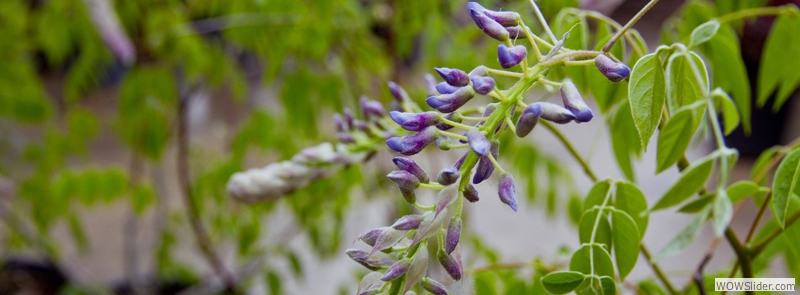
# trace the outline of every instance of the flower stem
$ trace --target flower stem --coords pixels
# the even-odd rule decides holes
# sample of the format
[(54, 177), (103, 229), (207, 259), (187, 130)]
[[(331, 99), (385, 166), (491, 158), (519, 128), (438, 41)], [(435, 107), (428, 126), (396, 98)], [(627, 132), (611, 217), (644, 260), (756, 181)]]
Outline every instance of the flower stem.
[(553, 33), (538, 6), (535, 2), (534, 0), (530, 0), (530, 2), (533, 8), (535, 14), (540, 23), (544, 28), (546, 32), (554, 43), (558, 42), (558, 40)]
[(468, 140), (466, 136), (461, 135), (446, 131), (442, 131), (440, 130), (438, 131), (440, 135), (446, 136), (457, 139), (466, 140), (464, 141)]
[(721, 23), (729, 22), (741, 19), (748, 18), (763, 16), (772, 16), (781, 14), (789, 12), (789, 6), (785, 5), (784, 6), (770, 7), (760, 7), (741, 10), (723, 15), (716, 18), (717, 21)]
[(499, 164), (493, 155), (489, 153), (489, 154), (486, 155), (487, 157), (499, 172), (503, 173), (507, 173)]
[(591, 180), (596, 182), (599, 179), (588, 164), (580, 155), (569, 140), (551, 123), (544, 120), (540, 120), (540, 123), (553, 133), (565, 146), (573, 157), (573, 158), (577, 160), (583, 168), (585, 173)]
[(473, 130), (477, 129), (476, 127), (467, 125), (450, 120), (443, 117), (441, 117), (441, 120), (445, 123), (452, 126), (467, 130)]
[(445, 188), (445, 186), (435, 182), (430, 182), (432, 183), (420, 183), (419, 186), (420, 188), (435, 189), (440, 190)]
[(603, 48), (602, 51), (605, 53), (609, 52), (610, 50), (616, 43), (626, 32), (628, 30), (649, 10), (660, 0), (652, 0), (639, 11), (629, 22), (610, 39)]

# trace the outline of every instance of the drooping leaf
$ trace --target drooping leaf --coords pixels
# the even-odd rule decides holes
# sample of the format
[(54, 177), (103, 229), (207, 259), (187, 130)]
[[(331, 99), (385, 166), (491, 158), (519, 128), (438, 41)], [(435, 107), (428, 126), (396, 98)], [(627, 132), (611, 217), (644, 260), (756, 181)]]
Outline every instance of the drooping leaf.
[(701, 44), (711, 39), (716, 34), (720, 27), (720, 24), (717, 20), (714, 19), (702, 24), (694, 29), (691, 35), (690, 39), (689, 48), (692, 48)]
[(651, 211), (659, 210), (671, 207), (679, 204), (701, 189), (705, 184), (707, 180), (710, 176), (713, 169), (714, 157), (709, 156), (695, 162), (691, 166), (684, 170), (678, 179), (653, 207)]
[(661, 250), (657, 256), (658, 259), (671, 256), (678, 253), (690, 245), (699, 234), (708, 217), (710, 211), (710, 207), (708, 207), (700, 213), (686, 226)]
[(768, 36), (762, 52), (761, 64), (758, 77), (758, 96), (757, 103), (759, 107), (763, 107), (769, 97), (777, 88), (777, 92), (773, 107), (774, 112), (780, 108), (797, 87), (800, 80), (800, 60), (792, 57), (800, 56), (800, 17), (797, 17), (797, 8), (793, 7), (795, 14), (782, 14), (778, 16)]
[[(745, 65), (741, 58), (739, 41), (735, 31), (728, 24), (724, 24), (716, 36), (700, 47), (704, 55), (711, 64), (712, 68), (712, 78), (713, 84), (732, 95), (738, 109), (745, 134), (750, 134), (751, 108), (751, 88)], [(725, 121), (726, 134), (732, 124), (728, 124), (728, 117), (734, 117), (728, 114), (723, 107), (723, 114)]]
[(716, 110), (722, 113), (723, 119), (724, 131), (725, 135), (729, 134), (739, 125), (740, 119), (739, 113), (737, 111), (736, 106), (731, 97), (726, 94), (725, 92), (718, 88), (718, 89), (712, 92), (713, 97)]
[(639, 234), (639, 230), (633, 218), (624, 211), (618, 210), (613, 210), (611, 215), (612, 223), (612, 232), (614, 252), (616, 260), (618, 273), (623, 281), (635, 265), (638, 259), (639, 250), (641, 238)]
[(632, 70), (628, 87), (629, 96), (628, 98), (630, 105), (634, 122), (642, 144), (643, 149), (647, 149), (647, 144), (658, 126), (666, 97), (667, 89), (666, 91), (667, 84), (662, 66), (661, 61), (657, 53), (651, 53), (641, 58), (636, 64)]
[(640, 137), (633, 120), (629, 102), (626, 99), (620, 106), (611, 120), (609, 125), (609, 129), (613, 151), (618, 164), (623, 173), (628, 180), (635, 181), (635, 175), (631, 159), (632, 155), (639, 155), (642, 149)]
[(715, 199), (715, 194), (707, 194), (684, 205), (678, 209), (678, 212), (692, 214), (699, 212), (707, 208)]
[(659, 173), (674, 165), (682, 158), (691, 141), (693, 135), (699, 125), (699, 121), (697, 121), (697, 110), (693, 108), (683, 108), (672, 116), (659, 133), (657, 148), (657, 166), (656, 173)]
[(793, 194), (800, 196), (800, 149), (796, 149), (786, 155), (786, 156), (778, 167), (773, 180), (771, 206), (776, 219), (781, 227), (784, 227), (790, 198)]
[(647, 215), (647, 202), (644, 194), (635, 183), (626, 181), (621, 181), (616, 183), (616, 190), (615, 207), (629, 214), (636, 223), (640, 237), (644, 237), (645, 232), (649, 221), (649, 215)]
[(547, 291), (553, 294), (565, 294), (571, 292), (581, 284), (584, 280), (584, 274), (573, 271), (559, 271), (557, 272), (553, 272), (546, 275), (541, 279), (543, 285)]
[[(666, 69), (666, 78), (667, 104), (670, 114), (674, 116), (678, 112), (681, 107), (688, 106), (704, 99), (705, 95), (708, 91), (708, 74), (704, 63), (701, 58), (691, 51), (689, 54), (677, 53), (670, 56)], [(696, 114), (698, 122), (705, 109), (703, 105)]]
[(729, 225), (733, 215), (733, 207), (732, 203), (728, 197), (725, 190), (718, 190), (714, 200), (713, 211), (713, 222), (715, 233), (717, 237), (721, 237)]

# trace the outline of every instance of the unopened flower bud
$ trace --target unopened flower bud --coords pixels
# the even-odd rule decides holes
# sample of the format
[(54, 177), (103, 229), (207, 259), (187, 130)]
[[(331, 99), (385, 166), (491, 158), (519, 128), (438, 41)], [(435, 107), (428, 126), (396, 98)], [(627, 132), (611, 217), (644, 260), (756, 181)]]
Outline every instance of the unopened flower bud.
[(355, 128), (360, 131), (367, 133), (370, 131), (370, 128), (368, 123), (364, 121), (356, 119), (354, 122)]
[(460, 87), (451, 85), (446, 82), (443, 82), (436, 84), (435, 88), (439, 93), (444, 94), (450, 94), (460, 89)]
[(480, 65), (473, 69), (468, 75), (471, 78), (481, 76), (488, 76), (488, 69), (486, 66)]
[(458, 180), (460, 176), (460, 172), (457, 169), (453, 168), (445, 168), (438, 174), (437, 178), (437, 182), (442, 185), (446, 186), (454, 183)]
[(468, 200), (469, 202), (474, 203), (478, 201), (479, 201), (479, 195), (477, 189), (471, 184), (469, 184), (463, 193), (464, 198)]
[(347, 131), (348, 127), (347, 125), (346, 127), (344, 120), (340, 114), (337, 113), (333, 115), (336, 131), (340, 133), (343, 132)]
[[(490, 177), (495, 168), (494, 165), (488, 157), (489, 156), (482, 156), (479, 160), (475, 173), (473, 177), (473, 183), (478, 184), (486, 179)], [(490, 152), (495, 159), (497, 159), (499, 150), (499, 142), (493, 142), (490, 148)]]
[(375, 255), (377, 256), (372, 256), (365, 251), (358, 249), (349, 249), (345, 252), (350, 258), (362, 265), (371, 270), (377, 270), (384, 266), (391, 265), (395, 263), (392, 259), (385, 256)]
[(500, 182), (498, 192), (501, 201), (511, 207), (515, 212), (518, 209), (516, 201), (516, 192), (515, 185), (513, 177), (510, 173), (503, 173), (500, 177)]
[(437, 253), (437, 259), (439, 263), (443, 266), (445, 270), (453, 279), (457, 281), (461, 279), (462, 275), (462, 268), (460, 264), (454, 256), (450, 255), (444, 251), (440, 249)]
[(462, 221), (460, 217), (454, 216), (450, 221), (447, 230), (445, 241), (445, 250), (448, 255), (452, 253), (456, 248), (456, 247), (460, 241), (460, 238), (462, 226)]
[(363, 233), (359, 235), (358, 239), (370, 246), (374, 246), (376, 241), (378, 237), (385, 228), (376, 228)]
[(475, 92), (480, 94), (485, 95), (492, 91), (495, 87), (495, 83), (494, 79), (488, 76), (475, 76), (471, 78), (472, 82), (472, 86)]
[(461, 169), (462, 166), (464, 161), (465, 161), (466, 157), (469, 153), (470, 152), (466, 152), (455, 162), (454, 163), (453, 168), (457, 170)]
[(517, 45), (509, 48), (504, 44), (500, 44), (498, 47), (498, 60), (502, 68), (509, 68), (514, 66), (518, 64), (524, 60), (527, 54), (527, 50), (525, 46), (521, 45)]
[(429, 126), (434, 125), (441, 123), (441, 120), (438, 113), (432, 111), (420, 113), (401, 112), (395, 111), (390, 112), (390, 117), (399, 125), (404, 129), (411, 131), (420, 131)]
[(370, 100), (365, 96), (360, 96), (360, 106), (364, 116), (364, 118), (370, 118), (370, 116), (381, 117), (385, 115), (385, 111), (382, 104), (378, 101)]
[(418, 215), (414, 214), (415, 215), (406, 215), (398, 219), (391, 227), (397, 230), (408, 230), (417, 229), (424, 218), (422, 215)]
[(482, 14), (484, 14), (493, 20), (505, 27), (519, 25), (521, 18), (518, 12), (510, 11), (495, 11), (484, 9)]
[(467, 132), (468, 143), (470, 147), (474, 152), (480, 156), (485, 156), (489, 151), (491, 144), (481, 132), (477, 130), (471, 130)]
[(593, 113), (591, 109), (584, 101), (580, 93), (575, 84), (569, 81), (562, 82), (562, 85), (560, 91), (563, 103), (566, 108), (575, 115), (575, 122), (589, 122), (593, 117)]
[(626, 64), (620, 63), (615, 62), (607, 56), (603, 55), (598, 55), (595, 59), (595, 64), (598, 69), (604, 75), (612, 82), (619, 82), (627, 78), (630, 73), (630, 69)]
[(503, 42), (509, 39), (509, 34), (505, 27), (496, 21), (485, 14), (486, 9), (479, 4), (475, 2), (470, 2), (467, 6), (469, 13), (473, 20), (476, 24), (484, 33), (493, 38), (499, 41)]
[(348, 126), (353, 126), (355, 118), (355, 116), (353, 112), (348, 108), (345, 108), (343, 112)]
[(438, 131), (435, 126), (430, 126), (415, 134), (402, 137), (393, 137), (387, 140), (387, 145), (393, 150), (403, 155), (413, 155), (418, 153), (428, 145), (434, 142), (438, 137)]
[(390, 92), (395, 99), (396, 101), (401, 103), (404, 101), (409, 100), (409, 97), (407, 93), (401, 86), (396, 83), (392, 81), (388, 82), (388, 84), (390, 91)]
[(379, 235), (373, 248), (369, 254), (370, 256), (374, 255), (380, 251), (386, 250), (391, 248), (403, 239), (406, 235), (407, 231), (399, 230), (390, 227), (384, 229)]
[(400, 260), (390, 266), (388, 270), (384, 274), (381, 280), (386, 282), (394, 280), (398, 278), (407, 272), (411, 264), (412, 260), (411, 258), (406, 258), (401, 260)]
[(468, 87), (461, 87), (456, 91), (450, 94), (444, 94), (437, 96), (432, 96), (426, 99), (426, 103), (433, 108), (443, 113), (450, 113), (456, 110), (468, 102), (472, 98), (474, 97), (475, 92), (472, 88)]
[(529, 106), (533, 112), (537, 113), (541, 113), (540, 118), (559, 124), (565, 124), (575, 119), (574, 114), (565, 108), (558, 105), (546, 102), (537, 102)]
[(423, 169), (413, 160), (409, 158), (401, 157), (394, 157), (393, 160), (394, 164), (400, 169), (408, 172), (415, 176), (420, 182), (425, 183), (429, 183), (429, 178)]
[(508, 31), (510, 39), (522, 39), (527, 38), (527, 36), (525, 32), (523, 27), (520, 25), (516, 25), (518, 26), (508, 26), (504, 28)]
[[(444, 118), (445, 119), (458, 123), (462, 123), (462, 117), (460, 114), (453, 112), (455, 113), (450, 113), (445, 115)], [(445, 131), (454, 128), (454, 126), (444, 122), (437, 124), (437, 129)]]
[(354, 143), (355, 141), (355, 140), (352, 135), (351, 135), (348, 133), (338, 133), (337, 136), (340, 142), (345, 143)]
[(437, 73), (449, 84), (453, 86), (460, 87), (465, 86), (469, 84), (469, 78), (466, 72), (458, 69), (444, 68), (434, 68)]
[(516, 134), (520, 137), (524, 137), (528, 135), (536, 125), (538, 123), (539, 117), (541, 114), (541, 106), (533, 106), (536, 104), (531, 104), (524, 109), (517, 122), (516, 127)]
[(430, 292), (435, 295), (448, 295), (448, 293), (445, 287), (440, 283), (434, 280), (427, 277), (426, 277), (422, 279), (421, 284), (422, 287), (429, 292)]
[(417, 177), (410, 173), (406, 171), (400, 170), (390, 172), (387, 176), (389, 179), (396, 183), (406, 199), (407, 203), (414, 203), (416, 199), (414, 192), (415, 189), (419, 186), (420, 182)]

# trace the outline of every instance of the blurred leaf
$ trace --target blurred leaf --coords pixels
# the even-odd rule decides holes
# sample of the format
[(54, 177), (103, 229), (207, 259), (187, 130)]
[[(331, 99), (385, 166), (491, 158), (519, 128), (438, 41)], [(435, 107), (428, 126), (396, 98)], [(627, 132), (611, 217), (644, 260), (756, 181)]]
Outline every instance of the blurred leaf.
[(541, 279), (544, 286), (547, 291), (553, 294), (565, 294), (571, 292), (576, 288), (584, 281), (584, 277), (583, 273), (572, 271), (561, 271), (557, 272), (553, 272), (546, 275)]
[(494, 295), (499, 294), (495, 286), (495, 282), (493, 273), (487, 272), (481, 272), (475, 275), (474, 287), (476, 294), (487, 295)]
[(735, 183), (731, 185), (727, 188), (727, 194), (731, 201), (731, 202), (736, 203), (745, 198), (754, 194), (760, 190), (760, 187), (755, 183), (751, 181), (747, 180), (743, 180)]
[(710, 176), (713, 169), (714, 157), (706, 157), (695, 162), (682, 172), (682, 173), (675, 183), (671, 185), (670, 189), (665, 193), (653, 207), (651, 211), (659, 210), (671, 207), (679, 204), (704, 187), (707, 180)]
[(151, 205), (155, 202), (156, 197), (154, 192), (151, 186), (147, 185), (139, 185), (132, 189), (131, 198), (132, 206), (135, 212), (140, 215)]
[(701, 231), (703, 226), (708, 218), (708, 215), (710, 211), (710, 207), (708, 207), (702, 211), (685, 227), (671, 240), (662, 249), (657, 256), (658, 259), (671, 256), (675, 254), (679, 253), (694, 241)]
[(268, 294), (273, 295), (278, 295), (283, 294), (282, 280), (275, 271), (269, 270), (266, 275), (265, 279), (265, 283), (269, 290)]
[(794, 195), (800, 196), (800, 149), (796, 149), (786, 155), (786, 156), (778, 167), (773, 180), (772, 191), (771, 207), (776, 219), (781, 227), (784, 227), (790, 198)]
[(733, 216), (733, 206), (731, 201), (724, 190), (719, 190), (714, 198), (713, 213), (713, 222), (715, 233), (717, 237), (721, 237), (725, 231), (728, 227)]
[(720, 27), (720, 24), (717, 20), (713, 19), (698, 26), (692, 31), (689, 46), (687, 47), (691, 48), (695, 47), (709, 40), (715, 36)]
[[(729, 25), (725, 24), (721, 28), (718, 34), (708, 42), (704, 44), (700, 47), (705, 56), (710, 62), (713, 70), (712, 74), (713, 84), (729, 93), (731, 93), (736, 103), (741, 119), (744, 131), (748, 135), (750, 131), (751, 103), (751, 97), (750, 82), (747, 75), (747, 71), (741, 57), (739, 41), (735, 31)], [(725, 126), (726, 134), (735, 127), (732, 120), (733, 116), (723, 102), (723, 114), (725, 121)]]
[(758, 77), (758, 96), (757, 105), (762, 108), (770, 96), (777, 89), (777, 93), (773, 107), (773, 111), (778, 111), (795, 90), (800, 82), (800, 71), (795, 70), (800, 68), (800, 60), (792, 58), (784, 58), (788, 56), (800, 56), (800, 18), (796, 16), (800, 13), (796, 7), (788, 6), (793, 10), (793, 14), (782, 14), (777, 17), (764, 45)]
[(668, 120), (658, 135), (657, 154), (657, 166), (656, 173), (659, 173), (671, 167), (682, 158), (691, 141), (693, 135), (697, 129), (700, 122), (696, 120), (698, 116), (696, 108), (682, 108)]
[(732, 99), (725, 92), (719, 91), (718, 92), (719, 88), (712, 92), (717, 112), (721, 112), (723, 116), (724, 130), (724, 134), (728, 135), (734, 130), (738, 127), (740, 120), (740, 116), (737, 111), (736, 106)]

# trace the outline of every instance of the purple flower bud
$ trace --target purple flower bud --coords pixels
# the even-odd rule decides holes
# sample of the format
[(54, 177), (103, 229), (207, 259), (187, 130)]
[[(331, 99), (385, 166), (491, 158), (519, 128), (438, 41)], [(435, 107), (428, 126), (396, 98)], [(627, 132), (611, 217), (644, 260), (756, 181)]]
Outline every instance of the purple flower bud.
[(505, 27), (519, 25), (519, 23), (521, 18), (518, 12), (510, 11), (495, 11), (484, 9), (482, 14), (484, 14), (493, 20)]
[(360, 295), (376, 295), (380, 293), (381, 289), (379, 288), (374, 288), (372, 289), (363, 291), (363, 292), (357, 294)]
[(469, 78), (466, 72), (458, 69), (442, 68), (434, 68), (437, 73), (449, 84), (453, 86), (460, 87), (465, 86), (469, 84)]
[(509, 39), (509, 34), (507, 30), (499, 23), (485, 14), (486, 9), (474, 2), (470, 2), (467, 6), (471, 17), (476, 24), (484, 33), (493, 38), (499, 41), (505, 41)]
[(368, 133), (370, 130), (369, 124), (366, 122), (361, 120), (356, 119), (354, 122), (355, 128), (363, 132)]
[[(479, 160), (475, 173), (473, 177), (473, 183), (478, 184), (486, 179), (490, 177), (495, 168), (488, 156), (482, 156)], [(490, 148), (490, 152), (495, 159), (498, 157), (499, 147), (499, 142), (493, 142)]]
[(523, 27), (519, 25), (515, 26), (508, 26), (504, 28), (508, 31), (510, 39), (523, 39), (527, 38), (527, 36), (525, 32)]
[(477, 154), (481, 156), (485, 156), (489, 151), (491, 144), (481, 132), (477, 130), (469, 130), (467, 133), (468, 142), (471, 149)]
[(415, 134), (402, 137), (393, 137), (387, 140), (387, 145), (393, 150), (403, 155), (413, 155), (418, 153), (428, 145), (434, 142), (438, 137), (438, 131), (434, 126), (430, 126)]
[(501, 201), (509, 206), (516, 212), (518, 208), (516, 201), (516, 192), (515, 185), (513, 177), (510, 173), (503, 173), (500, 177), (500, 181), (498, 193)]
[(460, 236), (462, 227), (462, 221), (460, 217), (454, 216), (451, 220), (448, 226), (445, 241), (445, 250), (448, 255), (454, 251), (460, 240)]
[(392, 247), (402, 240), (406, 235), (407, 231), (403, 231), (392, 228), (387, 228), (382, 231), (378, 237), (377, 236), (376, 242), (373, 248), (369, 254), (371, 256), (380, 251), (388, 249)]
[(565, 108), (558, 105), (546, 102), (538, 102), (528, 106), (534, 109), (532, 110), (537, 113), (541, 113), (540, 118), (559, 124), (565, 124), (575, 119), (575, 115), (571, 112)]
[(409, 97), (406, 91), (399, 85), (392, 81), (388, 82), (388, 84), (390, 91), (390, 92), (395, 99), (396, 101), (401, 103), (404, 101), (409, 100)]
[(516, 134), (520, 137), (524, 137), (528, 135), (537, 124), (542, 111), (541, 106), (535, 104), (531, 104), (526, 107), (523, 111), (518, 120), (516, 126)]
[(495, 87), (495, 82), (492, 77), (486, 76), (473, 76), (471, 80), (472, 80), (472, 86), (475, 92), (480, 94), (485, 95), (492, 91)]
[(333, 115), (336, 130), (339, 134), (340, 133), (347, 131), (350, 127), (346, 125), (345, 124), (343, 117), (339, 114), (337, 113)]
[(343, 112), (348, 126), (353, 126), (353, 123), (355, 119), (354, 113), (348, 108), (345, 108)]
[(604, 55), (598, 55), (595, 59), (595, 64), (602, 74), (606, 76), (610, 81), (615, 82), (619, 82), (627, 78), (630, 73), (630, 69), (626, 64), (620, 63), (615, 62), (608, 57)]
[(350, 258), (362, 265), (371, 270), (377, 270), (384, 266), (386, 266), (394, 264), (394, 261), (386, 256), (381, 257), (377, 256), (372, 256), (365, 251), (358, 249), (349, 249), (345, 252)]
[(517, 45), (510, 48), (503, 44), (499, 44), (498, 47), (498, 60), (503, 68), (509, 68), (514, 66), (518, 64), (524, 60), (527, 54), (527, 50), (525, 46), (521, 45)]
[(469, 184), (463, 193), (464, 198), (468, 200), (469, 202), (474, 203), (478, 201), (479, 201), (479, 195), (477, 190), (473, 185)]
[(481, 76), (488, 76), (488, 69), (486, 66), (480, 65), (482, 66), (478, 66), (471, 71), (468, 75), (471, 78)]
[(435, 142), (435, 145), (441, 150), (450, 150), (451, 148), (452, 143), (448, 137), (444, 136), (439, 136)]
[(370, 100), (365, 96), (360, 96), (360, 106), (365, 118), (370, 118), (370, 116), (381, 117), (385, 115), (385, 111), (382, 104), (378, 101)]
[(438, 113), (433, 111), (418, 113), (392, 111), (389, 113), (391, 118), (399, 125), (404, 129), (411, 131), (420, 131), (429, 126), (434, 125), (441, 123), (441, 120)]
[(391, 227), (397, 230), (408, 230), (417, 229), (422, 221), (424, 217), (421, 215), (405, 215), (397, 220)]
[(468, 156), (468, 151), (467, 153), (465, 153), (454, 163), (453, 168), (457, 170), (461, 169), (461, 165), (462, 166), (464, 161), (465, 161), (467, 154)]
[(451, 255), (440, 249), (437, 253), (437, 259), (442, 266), (443, 266), (445, 270), (453, 279), (457, 281), (461, 279), (462, 275), (462, 269), (461, 265), (456, 258)]
[(450, 185), (441, 190), (438, 195), (438, 201), (435, 208), (434, 219), (447, 207), (451, 204), (457, 199), (459, 195), (458, 188), (456, 185)]
[(370, 246), (374, 246), (377, 239), (380, 234), (385, 228), (376, 228), (363, 233), (359, 235), (358, 239)]
[(435, 295), (448, 295), (448, 293), (445, 287), (440, 283), (427, 277), (426, 277), (422, 279), (421, 284), (422, 287), (429, 292), (430, 292)]
[[(474, 97), (475, 92), (472, 88), (468, 87), (460, 87), (457, 91), (450, 94), (444, 94), (437, 96), (431, 96), (426, 99), (426, 103), (433, 108), (443, 113), (450, 113), (456, 110), (468, 102), (472, 98)], [(492, 84), (492, 89), (494, 86)]]
[(575, 84), (569, 81), (566, 81), (561, 84), (560, 92), (564, 106), (575, 116), (575, 122), (589, 122), (593, 117), (593, 113), (591, 109), (583, 100), (580, 93)]
[(442, 82), (437, 84), (436, 84), (435, 88), (439, 93), (444, 94), (450, 94), (458, 90), (461, 87), (453, 86), (451, 85), (446, 82)]
[(387, 176), (388, 178), (396, 183), (406, 201), (411, 204), (415, 203), (416, 197), (414, 191), (419, 185), (419, 181), (416, 176), (406, 171), (400, 170), (390, 172)]
[(394, 280), (398, 278), (407, 272), (411, 264), (412, 260), (411, 258), (407, 258), (398, 261), (389, 267), (389, 268), (381, 278), (381, 280), (386, 282)]
[(338, 133), (337, 136), (340, 142), (347, 143), (354, 143), (355, 141), (355, 139), (348, 133)]
[(437, 83), (436, 80), (433, 75), (429, 74), (425, 74), (424, 78), (425, 82), (425, 86), (427, 91), (428, 96), (433, 96), (437, 95), (437, 91), (436, 87)]
[[(460, 114), (453, 112), (455, 113), (450, 113), (445, 115), (444, 118), (448, 120), (460, 123), (462, 122), (462, 117)], [(443, 122), (439, 123), (436, 127), (440, 130), (441, 130), (445, 131), (453, 128), (454, 126), (451, 125)]]
[(421, 183), (428, 183), (430, 179), (422, 168), (413, 160), (408, 158), (402, 157), (394, 157), (393, 160), (394, 164), (400, 169), (408, 172), (415, 176)]
[(438, 174), (437, 178), (437, 182), (442, 185), (446, 186), (454, 183), (458, 180), (460, 176), (460, 172), (457, 169), (453, 168), (445, 168)]

